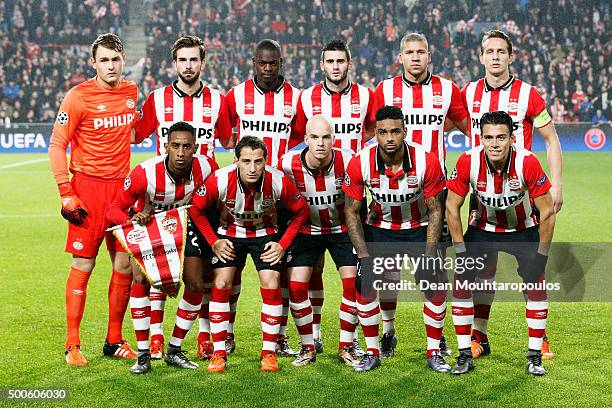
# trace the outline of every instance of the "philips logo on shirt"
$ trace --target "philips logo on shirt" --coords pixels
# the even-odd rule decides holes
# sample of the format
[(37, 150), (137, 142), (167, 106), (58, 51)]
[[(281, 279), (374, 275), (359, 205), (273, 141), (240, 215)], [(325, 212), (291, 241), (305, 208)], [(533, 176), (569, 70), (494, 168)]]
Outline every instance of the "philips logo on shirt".
[[(471, 119), (472, 128), (480, 129), (480, 119), (474, 118)], [(514, 131), (518, 130), (519, 126), (519, 123), (515, 121), (513, 121), (513, 131)]]
[(361, 133), (362, 129), (362, 124), (360, 123), (354, 124), (356, 123), (335, 123), (334, 126), (334, 134), (336, 135), (340, 135), (356, 133)]
[(408, 114), (404, 116), (404, 120), (406, 125), (435, 125), (440, 126), (444, 121), (444, 115), (440, 114), (441, 115), (429, 114)]
[(94, 129), (96, 130), (102, 128), (108, 128), (125, 126), (131, 124), (134, 119), (134, 113), (130, 113), (126, 114), (112, 116), (101, 118), (95, 118), (93, 121)]
[(344, 193), (337, 193), (335, 194), (319, 196), (305, 196), (307, 203), (312, 206), (317, 206), (328, 205), (333, 204), (340, 200), (344, 199)]
[(290, 129), (289, 124), (280, 122), (264, 121), (260, 121), (242, 120), (241, 123), (241, 127), (243, 131), (265, 132), (276, 133), (280, 133), (282, 134), (289, 133)]
[[(207, 139), (211, 139), (213, 136), (213, 128), (199, 127), (194, 124), (195, 123), (187, 122), (195, 128), (196, 134), (196, 140)], [(161, 137), (167, 140), (169, 129), (173, 123), (167, 123), (167, 124), (160, 126), (158, 130), (161, 134)]]

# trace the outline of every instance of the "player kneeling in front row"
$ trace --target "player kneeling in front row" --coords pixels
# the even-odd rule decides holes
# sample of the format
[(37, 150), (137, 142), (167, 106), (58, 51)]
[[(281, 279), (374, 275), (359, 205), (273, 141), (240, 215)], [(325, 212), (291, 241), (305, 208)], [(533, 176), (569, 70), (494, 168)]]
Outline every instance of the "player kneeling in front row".
[[(555, 215), (550, 191), (551, 185), (536, 156), (527, 150), (513, 145), (513, 121), (507, 113), (499, 111), (484, 114), (481, 119), (481, 145), (461, 155), (448, 183), (449, 192), (446, 204), (446, 216), (457, 255), (457, 266), (460, 258), (484, 258), (503, 250), (517, 258), (519, 274), (525, 284), (537, 284), (532, 288), (526, 288), (524, 292), (527, 300), (526, 311), (529, 338), (527, 357), (527, 369), (529, 374), (544, 375), (546, 370), (542, 367), (542, 344), (546, 326), (548, 307), (546, 290), (538, 287), (537, 283), (542, 283), (555, 223)], [(451, 374), (464, 374), (474, 368), (470, 340), (471, 328), (474, 317), (472, 290), (458, 284), (465, 281), (473, 282), (476, 274), (475, 270), (467, 270), (460, 274), (455, 272), (452, 313), (460, 353), (455, 367), (451, 370)], [(463, 236), (460, 209), (471, 186), (479, 206), (470, 215), (467, 232)], [(535, 206), (540, 210), (540, 225), (533, 211)]]
[[(179, 207), (190, 203), (194, 192), (200, 188), (211, 173), (219, 167), (213, 160), (205, 156), (194, 156), (198, 148), (193, 127), (185, 122), (177, 122), (169, 128), (168, 141), (165, 145), (166, 155), (156, 157), (148, 160), (135, 167), (125, 181), (124, 189), (117, 197), (107, 212), (107, 218), (117, 225), (129, 221), (135, 221), (142, 225), (147, 224), (152, 213)], [(181, 349), (182, 342), (198, 316), (204, 292), (203, 267), (212, 256), (212, 252), (195, 226), (189, 224), (185, 253), (183, 276), (185, 289), (177, 310), (177, 319), (165, 358), (166, 364), (184, 368), (197, 368), (198, 365), (190, 361)], [(130, 296), (132, 315), (138, 346), (138, 359), (131, 369), (133, 374), (143, 374), (151, 369), (151, 357), (149, 341), (151, 304), (149, 295), (151, 286), (139, 268), (135, 268)], [(127, 218), (129, 209), (138, 202), (137, 212), (131, 218)]]
[[(236, 147), (234, 164), (217, 170), (205, 183), (203, 188), (195, 194), (190, 215), (212, 248), (214, 255), (212, 262), (214, 279), (209, 307), (209, 315), (214, 352), (208, 367), (209, 372), (225, 372), (227, 354), (225, 346), (229, 319), (233, 276), (238, 265), (246, 260), (246, 256), (250, 253), (259, 275), (263, 302), (261, 316), (263, 339), (261, 370), (266, 371), (278, 371), (275, 349), (281, 320), (282, 302), (280, 284), (280, 271), (284, 256), (309, 214), (308, 206), (289, 179), (280, 171), (266, 165), (267, 149), (263, 141), (255, 137), (244, 136)], [(294, 214), (283, 237), (277, 237), (278, 227), (276, 206), (277, 202)], [(213, 205), (217, 206), (220, 213), (219, 227), (215, 233), (203, 211)]]
[(340, 307), (340, 337), (338, 357), (347, 365), (354, 366), (358, 363), (353, 346), (353, 335), (358, 322), (355, 293), (355, 283), (357, 258), (353, 251), (352, 244), (348, 236), (344, 213), (344, 193), (342, 189), (346, 168), (352, 156), (350, 151), (333, 148), (334, 140), (330, 123), (321, 115), (315, 115), (306, 123), (305, 149), (285, 154), (281, 160), (282, 171), (296, 184), (298, 190), (304, 197), (310, 209), (310, 217), (302, 227), (287, 257), (290, 293), (290, 306), (301, 340), (302, 347), (297, 358), (291, 363), (295, 366), (302, 366), (317, 360), (313, 335), (313, 310), (308, 291), (313, 270), (319, 258), (323, 255), (328, 249), (341, 275), (343, 291)]
[[(349, 162), (344, 187), (346, 195), (346, 218), (349, 235), (359, 258), (359, 267), (357, 283), (357, 305), (368, 347), (368, 352), (374, 355), (364, 357), (374, 362), (364, 368), (377, 367), (380, 363), (379, 354), (383, 357), (391, 357), (395, 343), (389, 348), (391, 352), (385, 356), (384, 350), (378, 350), (378, 341), (369, 343), (363, 319), (369, 320), (374, 329), (371, 334), (377, 333), (378, 327), (378, 304), (376, 300), (377, 289), (381, 288), (380, 299), (386, 299), (385, 288), (375, 284), (376, 274), (373, 267), (374, 259), (393, 258), (402, 252), (413, 258), (422, 258), (423, 262), (415, 269), (415, 278), (420, 288), (430, 288), (424, 282), (440, 284), (444, 278), (440, 269), (436, 274), (434, 264), (440, 265), (437, 249), (442, 227), (442, 198), (445, 179), (438, 159), (419, 145), (405, 141), (406, 133), (403, 113), (399, 107), (385, 106), (376, 111), (376, 126), (375, 133), (378, 143), (362, 150)], [(427, 338), (427, 365), (437, 372), (445, 372), (451, 369), (440, 353), (440, 340), (446, 309), (446, 293), (441, 290), (423, 290), (425, 300), (423, 312)], [(366, 187), (370, 192), (372, 201), (366, 223), (362, 225), (358, 216)], [(384, 270), (384, 279), (396, 281), (400, 273), (396, 266), (395, 270)]]

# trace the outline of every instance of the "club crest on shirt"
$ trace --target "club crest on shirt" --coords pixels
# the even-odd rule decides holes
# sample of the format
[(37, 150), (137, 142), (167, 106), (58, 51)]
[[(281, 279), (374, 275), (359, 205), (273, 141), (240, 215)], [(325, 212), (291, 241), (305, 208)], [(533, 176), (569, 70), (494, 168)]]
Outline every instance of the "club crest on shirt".
[(418, 187), (418, 178), (415, 176), (408, 176), (406, 180), (409, 188), (414, 188)]
[(202, 113), (204, 117), (211, 117), (212, 115), (212, 111), (211, 107), (207, 106), (204, 106), (206, 107), (203, 107)]
[(511, 112), (515, 112), (517, 111), (519, 106), (517, 101), (515, 100), (510, 100), (509, 104), (508, 105), (508, 111)]
[(361, 106), (358, 104), (352, 104), (351, 107), (351, 113), (356, 114), (362, 113), (361, 112)]
[(477, 188), (478, 190), (482, 190), (486, 191), (486, 182), (484, 181), (478, 181), (477, 184)]
[(128, 190), (131, 184), (131, 180), (129, 176), (128, 175), (125, 179), (124, 184), (124, 190)]
[(442, 105), (443, 101), (443, 100), (442, 96), (438, 95), (434, 95), (432, 99), (434, 105)]
[(126, 101), (126, 105), (129, 109), (133, 109), (135, 107), (135, 103), (133, 99), (132, 100), (131, 98)]
[(293, 112), (293, 107), (290, 105), (285, 105), (283, 109), (284, 115), (288, 116), (292, 116), (294, 111)]
[(508, 180), (508, 186), (510, 189), (511, 190), (515, 191), (520, 190), (521, 186), (521, 184), (520, 180), (517, 179), (519, 178), (513, 178)]
[(275, 204), (275, 200), (271, 199), (264, 199), (259, 206), (258, 212), (264, 213), (269, 211), (274, 205)]
[(380, 188), (380, 179), (378, 178), (371, 178), (370, 181), (370, 186), (373, 188)]
[(176, 217), (171, 215), (167, 215), (162, 219), (161, 224), (163, 229), (169, 233), (172, 234), (176, 231), (178, 225), (178, 221)]
[(321, 113), (321, 107), (319, 106), (315, 106), (311, 109), (313, 110), (313, 114), (317, 114)]

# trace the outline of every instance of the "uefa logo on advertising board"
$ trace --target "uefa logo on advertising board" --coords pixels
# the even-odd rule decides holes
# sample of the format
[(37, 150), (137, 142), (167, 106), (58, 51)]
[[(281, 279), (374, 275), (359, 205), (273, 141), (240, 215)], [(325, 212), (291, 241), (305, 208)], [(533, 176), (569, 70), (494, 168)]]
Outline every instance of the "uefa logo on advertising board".
[(605, 146), (606, 142), (606, 137), (605, 133), (602, 129), (598, 128), (591, 128), (585, 133), (584, 138), (584, 142), (588, 149), (593, 150), (600, 150)]

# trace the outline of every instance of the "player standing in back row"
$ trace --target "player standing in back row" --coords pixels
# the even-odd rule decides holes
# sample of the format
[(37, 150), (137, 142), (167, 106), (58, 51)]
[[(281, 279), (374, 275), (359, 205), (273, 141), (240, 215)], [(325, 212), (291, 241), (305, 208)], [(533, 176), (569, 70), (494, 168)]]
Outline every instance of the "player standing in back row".
[[(166, 152), (165, 145), (167, 144), (169, 128), (175, 123), (180, 121), (187, 122), (195, 128), (196, 136), (196, 143), (199, 147), (198, 153), (214, 159), (215, 141), (219, 141), (223, 147), (230, 147), (232, 131), (229, 121), (225, 96), (217, 90), (206, 86), (200, 78), (205, 65), (205, 51), (203, 42), (198, 36), (182, 36), (172, 45), (172, 59), (178, 78), (171, 84), (152, 91), (143, 105), (141, 116), (135, 125), (135, 143), (139, 143), (153, 133), (156, 133), (157, 155), (162, 157)], [(166, 297), (164, 293), (151, 287), (151, 355), (153, 359), (161, 359), (163, 355), (164, 338), (163, 331), (163, 320)], [(209, 293), (206, 293), (200, 313), (198, 343), (198, 357), (203, 358), (212, 355), (212, 343), (210, 343), (207, 310)]]
[[(267, 164), (277, 168), (281, 157), (297, 139), (299, 144), (303, 139), (303, 132), (300, 136), (294, 132), (295, 116), (300, 91), (288, 83), (281, 74), (283, 60), (280, 45), (275, 40), (265, 39), (256, 44), (255, 54), (252, 60), (255, 72), (255, 77), (232, 88), (227, 95), (227, 100), (231, 125), (237, 127), (237, 141), (246, 136), (255, 136), (261, 139), (267, 147)], [(277, 353), (282, 356), (288, 356), (296, 354), (289, 346), (286, 337), (286, 329), (289, 310), (289, 292), (286, 271), (281, 274), (281, 281), (283, 296), (283, 312)], [(233, 326), (240, 289), (241, 269), (240, 265), (235, 273), (231, 303), (231, 314), (228, 340), (233, 341)], [(279, 215), (279, 226), (283, 231), (290, 216), (281, 208)]]
[[(302, 91), (298, 104), (295, 129), (297, 134), (304, 135), (306, 122), (315, 115), (322, 115), (331, 125), (334, 138), (334, 147), (358, 153), (373, 134), (373, 123), (371, 119), (371, 112), (373, 101), (373, 94), (370, 89), (354, 82), (350, 81), (349, 72), (353, 64), (350, 52), (345, 42), (340, 40), (333, 40), (325, 45), (321, 53), (320, 67), (324, 74), (324, 80), (320, 83)], [(313, 333), (315, 345), (319, 354), (323, 351), (321, 328), (321, 319), (324, 294), (322, 274), (324, 267), (324, 256), (322, 255), (315, 266), (309, 284), (309, 296), (312, 303), (313, 313)], [(358, 354), (363, 354), (355, 333), (353, 346)]]
[[(503, 31), (493, 30), (484, 34), (480, 48), (480, 61), (485, 67), (485, 77), (466, 85), (462, 91), (463, 98), (470, 115), (469, 130), (472, 148), (479, 145), (481, 132), (480, 119), (484, 113), (501, 110), (507, 112), (513, 120), (513, 132), (516, 146), (532, 150), (533, 144), (533, 127), (537, 128), (545, 142), (552, 186), (550, 190), (555, 212), (559, 212), (563, 204), (562, 185), (562, 157), (560, 143), (551, 117), (546, 108), (546, 103), (536, 88), (511, 75), (509, 68), (514, 59), (513, 47), (510, 39)], [(494, 292), (474, 291), (475, 316), (472, 334), (472, 351), (474, 358), (491, 353), (487, 333), (491, 305), (494, 299)], [(495, 255), (487, 259), (487, 266), (479, 276), (482, 280), (493, 279), (496, 269), (497, 259)], [(544, 336), (542, 354), (544, 359), (551, 359), (554, 355), (550, 350), (548, 338)]]
[[(431, 73), (428, 69), (431, 59), (427, 39), (420, 33), (408, 33), (402, 39), (400, 45), (400, 57), (404, 70), (403, 74), (383, 81), (378, 85), (374, 93), (374, 113), (384, 105), (398, 107), (403, 111), (406, 130), (406, 140), (422, 146), (427, 152), (431, 152), (438, 159), (443, 172), (445, 173), (445, 156), (444, 129), (446, 118), (450, 119), (460, 131), (466, 133), (468, 115), (462, 101), (459, 88), (451, 81)], [(443, 355), (450, 355), (442, 335), (446, 305), (446, 301), (440, 302), (427, 299), (423, 308), (423, 318), (425, 323), (427, 336), (427, 352), (428, 358), (439, 352)], [(393, 356), (397, 339), (395, 332), (395, 318), (397, 306), (397, 296), (381, 301), (381, 313), (383, 321), (383, 334), (381, 342), (381, 353), (383, 357)], [(450, 239), (447, 235), (442, 240)]]
[[(123, 180), (130, 170), (130, 137), (137, 104), (138, 89), (136, 83), (122, 78), (125, 56), (122, 41), (114, 34), (108, 33), (99, 36), (91, 46), (91, 63), (96, 72), (96, 76), (72, 88), (66, 95), (60, 107), (49, 146), (51, 168), (61, 196), (61, 215), (69, 221), (68, 235), (65, 251), (72, 254), (71, 266), (66, 286), (66, 305), (67, 333), (65, 357), (69, 366), (84, 366), (88, 364), (80, 349), (80, 323), (84, 313), (88, 281), (94, 268), (100, 244), (105, 240), (112, 264), (113, 272), (109, 287), (109, 317), (106, 341), (103, 348), (103, 355), (132, 359), (136, 358), (136, 353), (122, 337), (122, 323), (128, 303), (132, 278), (129, 257), (112, 234), (104, 231), (111, 225), (105, 218), (106, 209), (123, 186)], [(69, 144), (71, 153), (69, 170), (74, 176), (69, 178), (66, 154)]]

